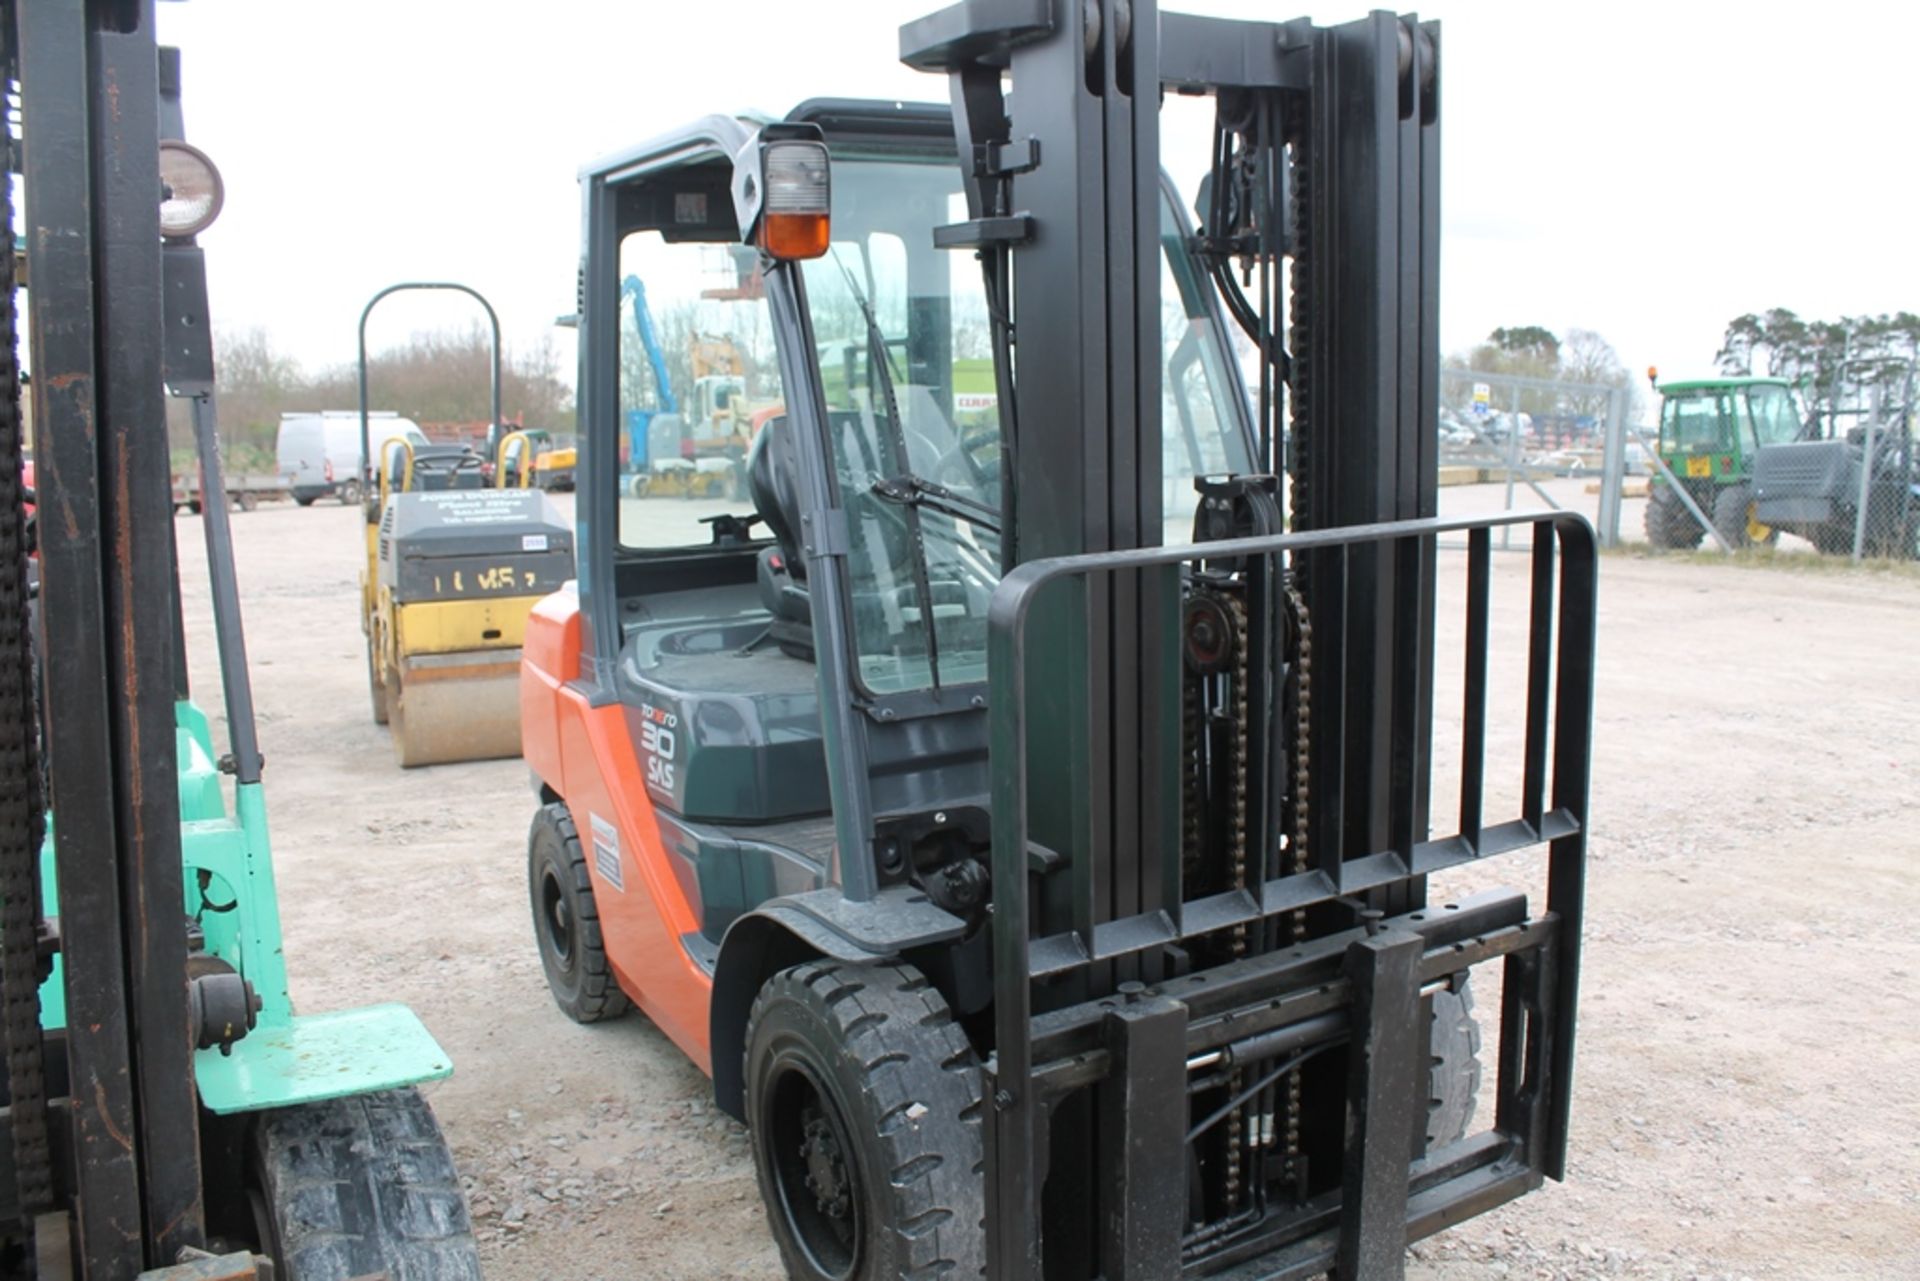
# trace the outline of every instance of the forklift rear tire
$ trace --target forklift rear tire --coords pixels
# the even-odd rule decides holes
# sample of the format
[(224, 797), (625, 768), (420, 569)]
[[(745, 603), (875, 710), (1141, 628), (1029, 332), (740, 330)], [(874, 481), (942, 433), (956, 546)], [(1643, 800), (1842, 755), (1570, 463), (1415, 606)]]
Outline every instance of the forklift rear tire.
[(274, 1260), (279, 1281), (334, 1281), (341, 1278), (384, 1276), (391, 1281), (482, 1281), (477, 1249), (452, 1157), (430, 1107), (415, 1088), (406, 1088), (289, 1107), (263, 1114), (255, 1124), (251, 1143), (252, 1189), (264, 1249)]
[(817, 1281), (889, 1281), (911, 1277), (980, 1277), (985, 1269), (982, 1078), (973, 1049), (938, 991), (913, 967), (819, 961), (784, 970), (765, 982), (751, 1011), (746, 1038), (746, 1106), (759, 1186), (789, 1276)]
[(1432, 997), (1427, 1143), (1430, 1150), (1437, 1150), (1465, 1138), (1474, 1114), (1482, 1075), (1480, 1058), (1481, 1032), (1474, 1014), (1472, 994), (1467, 980), (1463, 978), (1457, 991), (1441, 990)]
[(564, 802), (542, 806), (536, 813), (529, 836), (529, 891), (534, 929), (547, 981), (560, 1010), (577, 1023), (588, 1024), (621, 1017), (632, 1007), (629, 999), (619, 988), (607, 958), (590, 875), (576, 827)]

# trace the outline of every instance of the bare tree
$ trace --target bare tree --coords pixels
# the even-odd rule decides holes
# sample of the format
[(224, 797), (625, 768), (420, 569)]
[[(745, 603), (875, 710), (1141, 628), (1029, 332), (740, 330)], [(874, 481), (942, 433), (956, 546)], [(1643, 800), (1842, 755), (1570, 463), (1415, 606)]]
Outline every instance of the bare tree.
[(1572, 391), (1563, 398), (1566, 408), (1576, 414), (1597, 417), (1604, 415), (1611, 392), (1615, 389), (1625, 389), (1631, 398), (1638, 394), (1635, 382), (1608, 341), (1596, 332), (1584, 329), (1571, 329), (1560, 349), (1558, 380), (1591, 390)]

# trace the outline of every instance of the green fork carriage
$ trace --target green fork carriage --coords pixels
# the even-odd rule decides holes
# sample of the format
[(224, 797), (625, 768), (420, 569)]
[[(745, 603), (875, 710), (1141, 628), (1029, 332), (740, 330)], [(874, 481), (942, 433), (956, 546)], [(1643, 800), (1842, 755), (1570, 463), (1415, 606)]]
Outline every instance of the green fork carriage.
[[(0, 380), (0, 976), (8, 1092), (0, 1120), (0, 1274), (90, 1278), (479, 1278), (474, 1243), (449, 1152), (417, 1084), (448, 1075), (451, 1060), (411, 1011), (396, 1004), (297, 1014), (290, 999), (227, 509), (205, 504), (203, 520), (228, 741), (224, 756), (187, 684), (165, 408), (168, 393), (189, 402), (205, 493), (222, 488), (204, 257), (194, 238), (219, 214), (222, 181), (208, 157), (183, 142), (178, 52), (156, 47), (152, 0), (0, 0), (0, 53), (19, 88), (21, 146), (9, 142), (5, 213), (11, 226), (15, 173), (25, 196), (23, 254), (5, 255)], [(16, 266), (30, 271), (35, 439), (33, 489), (23, 485)]]

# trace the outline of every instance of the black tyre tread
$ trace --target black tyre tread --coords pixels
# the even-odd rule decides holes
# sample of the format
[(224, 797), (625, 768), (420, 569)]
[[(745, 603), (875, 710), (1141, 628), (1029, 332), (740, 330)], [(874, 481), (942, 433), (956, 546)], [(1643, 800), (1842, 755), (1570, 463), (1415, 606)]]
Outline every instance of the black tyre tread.
[(1645, 514), (1645, 530), (1649, 543), (1658, 548), (1670, 550), (1684, 550), (1698, 547), (1704, 538), (1704, 531), (1673, 492), (1670, 484), (1653, 486)]
[(1710, 514), (1717, 535), (1728, 549), (1738, 551), (1754, 545), (1748, 531), (1748, 512), (1753, 501), (1751, 486), (1744, 484), (1731, 484), (1723, 487), (1718, 491)]
[(381, 1274), (393, 1281), (482, 1281), (477, 1249), (454, 1163), (430, 1106), (412, 1087), (291, 1107), (262, 1115), (254, 1129), (252, 1154), (256, 1177), (278, 1236), (281, 1281), (336, 1281)]
[[(771, 977), (760, 991), (748, 1020), (748, 1127), (759, 1134), (752, 1062), (757, 1030), (770, 1011), (793, 1001), (821, 1022), (841, 1052), (842, 1083), (857, 1090), (859, 1115), (847, 1118), (885, 1186), (871, 1190), (892, 1202), (877, 1226), (893, 1237), (893, 1266), (872, 1258), (860, 1274), (863, 1280), (985, 1276), (984, 1180), (982, 1079), (975, 1051), (938, 990), (918, 971), (903, 965), (866, 965), (824, 960), (794, 967)], [(777, 1196), (756, 1146), (756, 1168), (770, 1214), (777, 1217)], [(777, 1223), (774, 1230), (792, 1275), (806, 1275), (803, 1267), (789, 1254)]]
[(1463, 982), (1458, 991), (1442, 990), (1433, 996), (1430, 1055), (1427, 1139), (1430, 1150), (1445, 1146), (1466, 1137), (1475, 1112), (1482, 1075), (1480, 1026), (1473, 1014), (1473, 999), (1470, 986)]
[(1829, 522), (1813, 528), (1809, 533), (1809, 539), (1820, 553), (1830, 555), (1851, 555), (1854, 541), (1852, 526)]
[(537, 942), (541, 937), (538, 846), (543, 825), (549, 825), (558, 845), (563, 887), (569, 884), (574, 893), (573, 906), (580, 981), (571, 987), (555, 972), (544, 945), (540, 944), (543, 966), (557, 1004), (575, 1023), (588, 1024), (620, 1018), (631, 1009), (631, 1000), (619, 987), (605, 953), (604, 939), (589, 871), (576, 826), (564, 801), (544, 805), (536, 814), (529, 840), (529, 891)]

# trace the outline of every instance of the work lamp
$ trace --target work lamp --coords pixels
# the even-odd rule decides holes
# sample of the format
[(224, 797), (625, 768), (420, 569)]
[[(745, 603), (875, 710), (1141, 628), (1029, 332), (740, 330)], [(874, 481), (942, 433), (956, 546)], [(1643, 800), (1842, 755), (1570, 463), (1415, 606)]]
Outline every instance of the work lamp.
[(773, 258), (788, 261), (818, 258), (827, 252), (830, 235), (830, 167), (827, 149), (814, 125), (777, 124), (764, 127), (735, 158), (733, 196), (742, 239), (751, 242)]
[(217, 168), (205, 153), (182, 140), (168, 139), (160, 142), (159, 166), (162, 189), (159, 216), (161, 235), (170, 239), (182, 239), (196, 236), (212, 224), (220, 213), (224, 198), (224, 186)]

